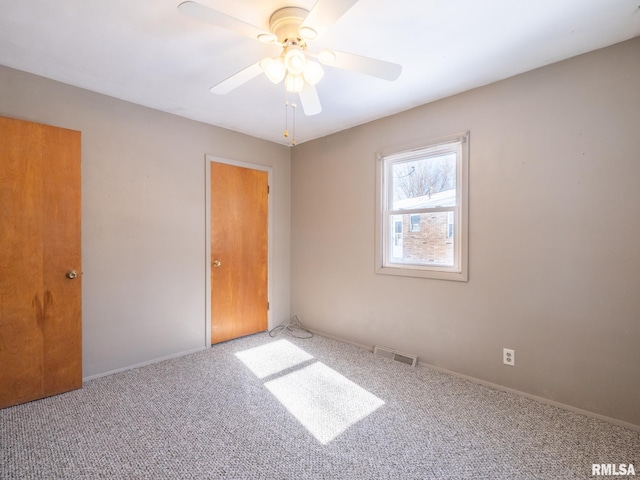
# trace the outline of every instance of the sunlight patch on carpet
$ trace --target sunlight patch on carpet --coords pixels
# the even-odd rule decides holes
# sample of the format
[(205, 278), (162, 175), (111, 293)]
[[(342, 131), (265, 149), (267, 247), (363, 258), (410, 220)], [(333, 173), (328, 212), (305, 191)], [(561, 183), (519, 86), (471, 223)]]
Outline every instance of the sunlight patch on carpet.
[(277, 377), (267, 381), (263, 384), (299, 422), (321, 443), (326, 445), (350, 427), (366, 417), (382, 406), (385, 402), (321, 362), (317, 361), (309, 364), (314, 357), (286, 340), (283, 339), (235, 353), (236, 357), (261, 380), (273, 376)]
[(383, 405), (383, 401), (319, 361), (313, 364), (266, 383), (265, 386), (310, 433), (322, 444), (327, 444), (350, 427), (370, 414)]
[(305, 362), (314, 358), (314, 357), (298, 347), (283, 339), (270, 343), (236, 353), (235, 356), (243, 362), (257, 377), (261, 379), (288, 369)]

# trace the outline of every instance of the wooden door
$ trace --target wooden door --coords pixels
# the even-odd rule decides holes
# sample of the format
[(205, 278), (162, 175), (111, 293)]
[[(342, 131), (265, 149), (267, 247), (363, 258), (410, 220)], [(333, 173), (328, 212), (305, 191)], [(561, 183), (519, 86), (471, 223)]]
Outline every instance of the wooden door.
[[(82, 386), (81, 341), (81, 275), (80, 214), (80, 132), (0, 117), (0, 408), (68, 391)], [(69, 271), (77, 272), (77, 278), (66, 278)]]
[(268, 325), (268, 172), (215, 162), (211, 162), (211, 343), (216, 343), (266, 330)]

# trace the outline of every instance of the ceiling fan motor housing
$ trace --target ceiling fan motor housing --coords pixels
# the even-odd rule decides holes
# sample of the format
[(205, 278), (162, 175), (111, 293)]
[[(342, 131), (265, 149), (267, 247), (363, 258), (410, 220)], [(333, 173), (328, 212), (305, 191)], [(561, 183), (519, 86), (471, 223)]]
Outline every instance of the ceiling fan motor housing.
[(300, 27), (309, 13), (307, 10), (297, 7), (284, 7), (274, 12), (270, 19), (270, 31), (278, 37), (278, 42), (285, 45), (294, 43), (304, 47), (305, 43), (300, 34)]

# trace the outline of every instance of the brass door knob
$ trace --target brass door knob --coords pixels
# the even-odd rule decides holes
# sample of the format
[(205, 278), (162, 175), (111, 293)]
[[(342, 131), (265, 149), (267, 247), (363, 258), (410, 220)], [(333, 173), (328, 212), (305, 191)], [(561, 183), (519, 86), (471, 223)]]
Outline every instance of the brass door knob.
[(69, 279), (73, 279), (77, 278), (78, 274), (77, 273), (75, 270), (69, 270), (71, 271), (67, 271), (65, 276)]
[(217, 268), (221, 266), (221, 262), (218, 260), (214, 260), (213, 262), (213, 266)]

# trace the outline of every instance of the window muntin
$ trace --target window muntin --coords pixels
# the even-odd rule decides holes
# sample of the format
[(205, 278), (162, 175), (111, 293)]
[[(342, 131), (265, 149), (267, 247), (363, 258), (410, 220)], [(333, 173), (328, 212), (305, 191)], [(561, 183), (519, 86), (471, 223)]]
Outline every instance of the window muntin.
[(434, 142), (422, 147), (381, 155), (378, 176), (378, 194), (379, 202), (377, 254), (377, 272), (381, 273), (467, 281), (466, 214), (468, 179), (468, 132)]

